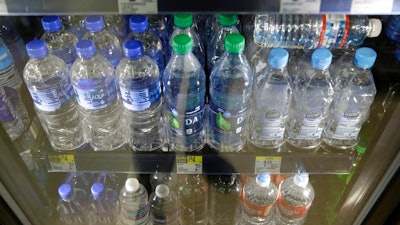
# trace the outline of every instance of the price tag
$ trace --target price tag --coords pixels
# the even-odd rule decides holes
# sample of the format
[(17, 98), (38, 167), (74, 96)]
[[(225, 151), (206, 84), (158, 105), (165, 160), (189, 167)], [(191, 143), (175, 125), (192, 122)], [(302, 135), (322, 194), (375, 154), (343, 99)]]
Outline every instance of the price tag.
[(50, 165), (53, 171), (76, 171), (76, 167), (75, 162), (74, 155), (48, 155), (49, 159)]
[(378, 0), (380, 1), (374, 0), (354, 0), (352, 1), (351, 10), (351, 14), (378, 14), (391, 13), (393, 5), (393, 0)]
[(281, 163), (282, 158), (280, 157), (270, 157), (258, 156), (256, 157), (255, 166), (255, 172), (256, 174), (263, 173), (278, 174), (280, 173)]
[(295, 13), (304, 13), (308, 14), (315, 13), (320, 13), (320, 10), (321, 0), (281, 0), (280, 3), (280, 13), (294, 14)]
[(203, 162), (202, 156), (176, 156), (177, 169), (177, 173), (180, 174), (201, 174), (202, 172), (202, 160)]
[(158, 0), (118, 0), (118, 6), (120, 15), (121, 14), (157, 14), (158, 12)]

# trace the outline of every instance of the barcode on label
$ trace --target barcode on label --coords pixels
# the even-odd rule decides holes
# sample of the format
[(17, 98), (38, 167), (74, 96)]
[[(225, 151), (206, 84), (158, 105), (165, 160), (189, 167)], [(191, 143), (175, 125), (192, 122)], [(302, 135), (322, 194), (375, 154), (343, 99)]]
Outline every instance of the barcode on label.
[(133, 14), (137, 13), (144, 14), (157, 14), (158, 12), (158, 4), (157, 0), (118, 0), (119, 13), (124, 14)]

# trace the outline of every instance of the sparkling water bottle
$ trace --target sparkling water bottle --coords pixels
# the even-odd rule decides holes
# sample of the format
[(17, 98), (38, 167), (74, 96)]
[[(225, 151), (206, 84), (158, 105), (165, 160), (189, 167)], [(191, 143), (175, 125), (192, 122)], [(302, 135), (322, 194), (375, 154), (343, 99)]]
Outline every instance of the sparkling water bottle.
[(270, 148), (276, 148), (281, 146), (284, 142), (284, 137), (285, 125), (291, 98), (291, 87), (288, 80), (288, 73), (286, 67), (289, 55), (285, 49), (275, 48), (270, 51), (268, 59), (268, 68), (258, 76), (255, 77), (255, 81), (252, 100), (252, 112), (250, 117), (249, 136), (249, 141), (256, 146)]
[(320, 47), (331, 48), (348, 48), (358, 46), (362, 44), (366, 37), (378, 37), (381, 31), (382, 25), (380, 19), (370, 19), (365, 15), (305, 15), (275, 14), (262, 14), (255, 17), (254, 41), (258, 44), (266, 47), (305, 48), (316, 48)]
[(144, 54), (143, 48), (141, 42), (133, 40), (129, 40), (124, 43), (123, 50), (125, 56), (116, 69), (116, 75), (120, 89), (124, 108), (123, 113), (125, 122), (124, 131), (125, 139), (132, 149), (139, 151), (149, 151), (161, 148), (165, 143), (165, 130), (162, 119), (162, 102), (159, 71), (156, 63)]
[(225, 42), (225, 38), (230, 34), (236, 33), (240, 33), (236, 26), (237, 22), (237, 15), (229, 14), (218, 14), (218, 25), (210, 40), (209, 44), (207, 46), (207, 68), (210, 72), (212, 70), (215, 64), (223, 54), (225, 52), (225, 48), (224, 44)]
[(229, 34), (225, 41), (225, 47), (226, 51), (212, 70), (210, 78), (210, 99), (208, 144), (218, 151), (228, 151), (233, 152), (242, 150), (246, 142), (247, 134), (248, 112), (253, 83), (253, 74), (246, 58), (243, 52), (245, 42), (244, 37), (239, 34)]
[(82, 39), (82, 38), (86, 32), (85, 23), (85, 16), (71, 15), (63, 15), (65, 16), (60, 16), (63, 28), (67, 31), (68, 31), (75, 35), (78, 39), (78, 40)]
[(83, 190), (75, 189), (69, 184), (61, 184), (58, 189), (58, 193), (61, 199), (57, 202), (57, 210), (61, 222), (66, 225), (83, 225), (87, 224), (86, 208), (87, 204), (87, 199)]
[(75, 97), (69, 77), (68, 73), (67, 66), (63, 60), (53, 55), (48, 53), (48, 49), (44, 41), (40, 40), (33, 40), (26, 45), (27, 51), (31, 59), (27, 63), (24, 70), (24, 79), (33, 100), (36, 112), (46, 133), (50, 143), (55, 150), (68, 150), (77, 149), (85, 143), (83, 136), (83, 131), (77, 108)]
[(373, 65), (376, 59), (377, 55), (373, 49), (364, 47), (357, 50), (354, 59), (354, 64), (349, 66), (342, 70), (340, 70), (341, 74), (337, 74), (335, 75), (338, 79), (334, 89), (334, 95), (330, 110), (330, 114), (324, 130), (324, 137), (323, 139), (326, 144), (339, 148), (350, 148), (357, 145), (359, 133), (364, 122), (368, 119), (370, 108), (374, 100), (376, 89), (373, 77), (370, 69)]
[(329, 112), (329, 108), (332, 101), (333, 93), (333, 88), (331, 83), (329, 70), (328, 69), (332, 59), (332, 55), (330, 51), (324, 48), (320, 48), (313, 52), (311, 61), (312, 67), (308, 66), (303, 66), (301, 70), (298, 72), (293, 89), (293, 96), (285, 131), (286, 132), (287, 142), (294, 147), (302, 149), (307, 149), (316, 148), (321, 142), (321, 137), (325, 122)]
[(120, 103), (116, 85), (116, 81), (114, 75), (114, 70), (110, 63), (103, 57), (96, 53), (96, 48), (93, 42), (89, 40), (80, 40), (75, 47), (79, 58), (74, 63), (71, 68), (70, 76), (79, 106), (80, 114), (85, 137), (95, 151), (102, 150), (114, 150), (122, 146), (125, 142), (122, 133), (122, 124)]
[(70, 67), (77, 57), (76, 53), (75, 46), (78, 41), (77, 37), (73, 34), (67, 31), (62, 29), (61, 19), (57, 16), (46, 16), (42, 18), (42, 25), (45, 32), (41, 37), (41, 40), (45, 41), (48, 47), (50, 53), (64, 60), (66, 64)]
[(19, 117), (15, 110), (14, 106), (12, 104), (9, 96), (7, 96), (5, 89), (7, 89), (10, 87), (4, 87), (0, 86), (0, 118), (1, 124), (2, 124), (10, 139), (13, 141), (17, 139), (23, 135), (25, 129), (22, 121)]
[(143, 185), (139, 183), (139, 181), (135, 178), (128, 178), (125, 183), (125, 184), (120, 191), (119, 198), (120, 203), (121, 207), (120, 214), (120, 221), (122, 225), (137, 225), (141, 224), (145, 225), (150, 223), (150, 219), (149, 212), (150, 208), (148, 199), (148, 195), (147, 191)]
[(119, 204), (118, 195), (115, 190), (110, 190), (105, 187), (103, 183), (96, 182), (92, 185), (91, 190), (92, 196), (89, 201), (88, 206), (88, 224), (91, 225), (110, 224), (114, 224), (118, 221), (119, 215)]
[(205, 132), (204, 128), (205, 118), (204, 108), (205, 104), (205, 74), (203, 69), (198, 61), (192, 52), (193, 47), (193, 43), (190, 37), (184, 34), (181, 34), (174, 37), (173, 44), (173, 54), (165, 70), (163, 78), (165, 103), (165, 121), (167, 121), (167, 125), (168, 142), (173, 151), (197, 151), (202, 149), (205, 144)]
[(149, 198), (150, 200), (150, 214), (154, 225), (179, 225), (179, 216), (180, 212), (179, 207), (179, 201), (175, 192), (171, 190), (166, 184), (161, 184), (156, 187), (155, 192), (152, 193)]
[(280, 192), (276, 206), (275, 225), (300, 225), (304, 224), (309, 209), (314, 199), (314, 191), (312, 186), (309, 182), (309, 175), (305, 173), (299, 173), (285, 179), (280, 186)]
[(144, 48), (145, 54), (151, 58), (157, 63), (160, 73), (162, 75), (165, 67), (162, 42), (153, 31), (149, 29), (149, 26), (147, 17), (142, 15), (137, 15), (135, 16), (131, 16), (129, 22), (130, 32), (125, 40), (137, 40), (142, 42)]
[(117, 37), (112, 33), (106, 29), (105, 30), (105, 25), (102, 16), (89, 16), (85, 18), (85, 26), (87, 30), (85, 34), (82, 39), (85, 40), (92, 40), (94, 43), (98, 52), (98, 54), (102, 56), (108, 60), (114, 68), (118, 65), (122, 57), (122, 52), (120, 43)]

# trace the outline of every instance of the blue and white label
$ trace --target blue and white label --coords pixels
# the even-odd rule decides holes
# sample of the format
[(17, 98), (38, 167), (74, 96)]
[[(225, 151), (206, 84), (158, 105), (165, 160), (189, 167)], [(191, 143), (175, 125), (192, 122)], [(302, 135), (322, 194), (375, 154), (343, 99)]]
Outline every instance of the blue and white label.
[(9, 51), (3, 41), (2, 45), (3, 44), (1, 48), (0, 46), (0, 70), (2, 70), (10, 66), (13, 62), (12, 56), (11, 55)]
[(137, 208), (133, 210), (131, 209), (125, 208), (127, 207), (123, 205), (121, 206), (122, 214), (126, 220), (131, 220), (133, 224), (140, 224), (146, 221), (148, 217), (149, 213), (149, 207), (148, 203), (141, 207), (137, 209)]
[(210, 108), (211, 109), (210, 114), (210, 127), (215, 130), (221, 133), (226, 134), (239, 134), (243, 132), (244, 130), (245, 123), (247, 116), (247, 107), (242, 108), (240, 111), (231, 111), (224, 109), (221, 108), (217, 106), (211, 101)]
[(358, 109), (348, 109), (348, 110), (341, 112), (339, 120), (334, 133), (332, 134), (332, 138), (339, 139), (356, 139), (361, 129), (361, 125), (360, 121), (362, 116), (361, 111)]
[(327, 14), (326, 17), (325, 30), (323, 39), (322, 43), (320, 43), (320, 46), (323, 47), (330, 48), (334, 46), (339, 47), (341, 43), (343, 36), (344, 33), (347, 33), (346, 28), (346, 22), (347, 18), (346, 15), (331, 15)]
[(265, 113), (265, 118), (263, 121), (262, 131), (260, 135), (260, 137), (264, 139), (269, 140), (283, 139), (284, 133), (283, 119), (282, 113), (278, 110), (271, 110)]
[(86, 109), (93, 110), (97, 110), (105, 108), (110, 105), (116, 100), (117, 96), (117, 90), (116, 86), (115, 79), (109, 79), (108, 82), (104, 82), (103, 83), (104, 79), (82, 79), (77, 81), (78, 85), (74, 85), (74, 88), (77, 100), (80, 106)]
[(192, 111), (186, 111), (184, 115), (179, 114), (177, 110), (173, 108), (168, 111), (168, 122), (173, 132), (174, 132), (178, 135), (193, 135), (198, 133), (202, 131), (204, 127), (204, 107), (205, 106), (199, 105)]
[(154, 80), (154, 82), (148, 87), (141, 89), (136, 89), (130, 90), (126, 88), (121, 86), (120, 89), (124, 107), (130, 110), (135, 111), (143, 111), (149, 108), (153, 104), (160, 101), (161, 97), (161, 91), (160, 84), (159, 80)]
[(323, 126), (321, 126), (321, 125), (323, 118), (322, 112), (319, 110), (313, 110), (304, 114), (303, 120), (301, 124), (297, 133), (296, 138), (307, 139), (316, 139), (320, 138), (323, 130)]

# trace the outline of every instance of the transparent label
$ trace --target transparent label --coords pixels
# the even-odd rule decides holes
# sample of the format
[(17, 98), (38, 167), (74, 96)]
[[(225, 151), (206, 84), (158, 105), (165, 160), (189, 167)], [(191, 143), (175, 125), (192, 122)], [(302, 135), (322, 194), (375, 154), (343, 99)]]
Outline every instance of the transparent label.
[(266, 113), (265, 112), (265, 117), (263, 121), (262, 132), (260, 135), (260, 138), (268, 140), (271, 140), (282, 139), (284, 135), (284, 129), (281, 125), (283, 121), (282, 113), (278, 110), (271, 110)]
[(310, 111), (304, 115), (302, 123), (299, 128), (298, 135), (297, 133), (296, 138), (309, 139), (317, 139), (321, 136), (323, 129), (320, 125), (323, 119), (322, 114), (320, 110), (312, 110), (314, 111)]
[(171, 128), (172, 126), (172, 131), (176, 133), (178, 135), (191, 135), (196, 134), (202, 131), (204, 126), (204, 106), (200, 105), (196, 107), (194, 111), (187, 111), (184, 115), (180, 115), (176, 109), (170, 109), (168, 112), (168, 121)]
[(304, 217), (307, 215), (309, 208), (311, 205), (311, 203), (307, 205), (301, 206), (294, 206), (290, 204), (283, 199), (282, 195), (280, 195), (279, 194), (277, 207), (281, 215), (286, 218), (291, 219), (296, 219)]
[(87, 79), (83, 80), (78, 80), (78, 85), (74, 87), (78, 103), (85, 109), (96, 110), (105, 108), (113, 103), (117, 96), (117, 91), (115, 83), (115, 79), (111, 79), (106, 83), (102, 83), (103, 79)]
[(242, 108), (240, 111), (229, 111), (218, 107), (212, 102), (211, 101), (210, 108), (212, 113), (210, 113), (210, 127), (221, 133), (229, 134), (236, 133), (234, 134), (239, 134), (243, 132), (244, 130), (245, 123), (247, 116), (247, 107)]
[(145, 110), (150, 107), (153, 103), (160, 101), (161, 95), (160, 82), (156, 79), (150, 86), (142, 89), (130, 90), (127, 89), (121, 86), (120, 89), (124, 107), (130, 110), (137, 111), (141, 111)]
[(122, 209), (122, 213), (125, 218), (125, 219), (132, 220), (132, 223), (135, 223), (144, 221), (149, 214), (149, 207), (148, 202), (140, 208), (136, 210), (127, 209), (123, 204), (121, 208)]
[(342, 112), (338, 122), (337, 126), (333, 135), (332, 134), (332, 138), (339, 139), (353, 139), (357, 138), (361, 128), (361, 127), (357, 125), (360, 123), (361, 117), (361, 113), (359, 109), (350, 109)]
[(244, 212), (250, 217), (265, 217), (269, 216), (270, 213), (273, 206), (274, 206), (273, 204), (265, 205), (256, 205), (249, 201), (245, 195), (244, 193), (242, 196), (243, 203), (242, 206), (243, 213)]

